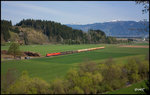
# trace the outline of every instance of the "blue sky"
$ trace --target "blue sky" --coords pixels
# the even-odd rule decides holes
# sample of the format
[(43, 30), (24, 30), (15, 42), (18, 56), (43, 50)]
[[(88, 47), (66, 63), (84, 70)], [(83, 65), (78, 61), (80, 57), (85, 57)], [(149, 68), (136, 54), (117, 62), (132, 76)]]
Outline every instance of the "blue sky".
[(143, 14), (142, 13), (143, 6), (135, 3), (134, 1), (2, 1), (1, 4), (1, 19), (10, 20), (11, 20), (14, 25), (23, 19), (27, 19), (31, 18), (32, 19), (36, 19), (49, 20), (59, 22), (63, 24), (88, 24), (100, 22), (105, 22), (115, 20), (121, 20), (125, 21), (129, 20), (138, 21), (145, 19), (149, 19), (149, 13)]

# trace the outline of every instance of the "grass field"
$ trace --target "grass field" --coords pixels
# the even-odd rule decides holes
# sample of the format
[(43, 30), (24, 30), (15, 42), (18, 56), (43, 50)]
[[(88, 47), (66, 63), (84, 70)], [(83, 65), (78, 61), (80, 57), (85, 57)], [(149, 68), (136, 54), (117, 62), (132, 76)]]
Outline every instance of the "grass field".
[[(145, 55), (149, 52), (149, 49), (147, 48), (128, 48), (118, 47), (118, 45), (47, 45), (47, 48), (46, 45), (41, 46), (35, 45), (31, 45), (33, 46), (23, 46), (21, 47), (22, 51), (23, 49), (38, 52), (38, 50), (41, 54), (45, 55), (46, 51), (51, 52), (58, 52), (62, 51), (73, 50), (77, 49), (94, 47), (101, 46), (105, 46), (105, 49), (95, 50), (96, 51), (83, 52), (74, 54), (58, 56), (53, 57), (41, 58), (36, 58), (28, 60), (16, 60), (2, 61), (1, 66), (1, 74), (5, 74), (8, 69), (11, 68), (15, 68), (20, 72), (25, 70), (28, 71), (29, 75), (32, 77), (39, 77), (45, 80), (49, 81), (54, 79), (58, 77), (64, 77), (68, 71), (68, 70), (72, 68), (76, 68), (80, 62), (81, 63), (84, 62), (85, 59), (88, 59), (92, 61), (99, 62), (106, 59), (110, 58), (115, 58), (116, 62), (121, 63), (125, 63), (129, 57), (134, 56), (136, 56), (144, 59)], [(7, 49), (8, 47), (7, 48), (3, 47), (1, 48), (3, 49)], [(46, 48), (48, 49), (50, 50), (46, 50)]]
[(119, 89), (120, 90), (116, 90), (111, 92), (104, 93), (107, 94), (146, 94), (144, 92), (140, 91), (135, 91), (135, 88), (139, 88), (137, 89), (142, 88), (146, 88), (147, 87), (145, 83), (145, 79), (144, 81), (139, 82), (131, 85), (131, 86)]
[[(45, 56), (47, 53), (60, 52), (72, 50), (76, 50), (81, 49), (90, 48), (102, 46), (109, 47), (110, 47), (114, 48), (112, 47), (117, 45), (113, 45), (99, 44), (92, 44), (78, 45), (63, 45), (57, 44), (59, 45), (26, 45), (20, 46), (20, 49), (23, 51), (28, 51), (37, 52), (41, 54), (43, 56)], [(5, 46), (1, 46), (1, 50), (8, 50), (9, 46), (9, 45)], [(150, 45), (147, 43), (134, 43), (136, 44), (131, 44), (134, 45)]]
[[(75, 50), (88, 48), (102, 46), (100, 45), (91, 44), (87, 45), (63, 45), (57, 44), (59, 45), (26, 45), (20, 46), (20, 49), (23, 51), (28, 51), (37, 52), (44, 56), (48, 53), (59, 52), (67, 51), (71, 50)], [(3, 46), (2, 45), (1, 50), (8, 50), (9, 46), (9, 45), (5, 46)]]

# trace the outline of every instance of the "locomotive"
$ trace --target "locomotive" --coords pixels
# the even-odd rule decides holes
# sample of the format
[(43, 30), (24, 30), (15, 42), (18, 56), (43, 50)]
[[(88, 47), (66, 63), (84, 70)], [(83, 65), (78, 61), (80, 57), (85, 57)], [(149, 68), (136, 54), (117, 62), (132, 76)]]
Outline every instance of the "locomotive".
[(62, 54), (59, 52), (57, 53), (50, 53), (46, 54), (46, 57), (52, 56), (56, 56)]

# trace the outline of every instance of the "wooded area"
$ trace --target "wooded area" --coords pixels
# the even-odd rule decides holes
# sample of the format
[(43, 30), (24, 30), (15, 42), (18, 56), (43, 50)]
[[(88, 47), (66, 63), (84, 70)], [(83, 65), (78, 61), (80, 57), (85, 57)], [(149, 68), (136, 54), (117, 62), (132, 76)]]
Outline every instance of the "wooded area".
[[(111, 44), (113, 43), (117, 43), (117, 41), (115, 37), (110, 37), (106, 36), (106, 35), (103, 31), (99, 30), (89, 30), (87, 33), (82, 31), (83, 30), (72, 29), (72, 28), (65, 25), (63, 25), (59, 23), (51, 21), (43, 20), (36, 20), (30, 19), (24, 20), (23, 18), (23, 20), (16, 24), (17, 25), (12, 26), (11, 22), (4, 20), (1, 21), (2, 27), (1, 31), (2, 37), (6, 43), (9, 39), (10, 41), (10, 31), (15, 33), (16, 34), (21, 38), (17, 40), (22, 40), (26, 45), (31, 44), (41, 44), (45, 42), (52, 43), (70, 44), (92, 44), (107, 43)], [(32, 36), (31, 38), (36, 38), (37, 40), (40, 39), (38, 42), (32, 41), (34, 39), (29, 39), (28, 35), (32, 32), (32, 34), (35, 30), (34, 37)], [(41, 33), (38, 35), (36, 34)], [(39, 37), (42, 36), (42, 38)], [(21, 35), (22, 33), (22, 36), (19, 35)], [(48, 42), (47, 40), (48, 38)], [(47, 37), (44, 37), (45, 36)], [(42, 39), (43, 38), (45, 39)], [(29, 42), (30, 41), (32, 42)]]

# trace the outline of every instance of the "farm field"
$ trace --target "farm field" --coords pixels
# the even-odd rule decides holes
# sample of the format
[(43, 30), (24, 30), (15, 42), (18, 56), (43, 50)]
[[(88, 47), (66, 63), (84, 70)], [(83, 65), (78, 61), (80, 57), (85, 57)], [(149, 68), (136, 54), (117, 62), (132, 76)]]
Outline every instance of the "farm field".
[[(57, 44), (59, 45), (24, 45), (20, 46), (20, 50), (23, 51), (28, 51), (37, 52), (41, 54), (43, 56), (47, 55), (45, 54), (47, 53), (60, 52), (74, 50), (82, 49), (91, 48), (102, 46), (109, 47), (117, 46), (117, 45), (113, 45), (101, 44), (92, 44), (78, 45), (63, 45)], [(136, 43), (131, 45), (144, 45), (148, 46), (150, 44), (148, 43)], [(8, 50), (9, 46), (9, 45), (5, 46), (1, 46), (1, 50)], [(121, 45), (125, 45), (124, 44), (121, 44)], [(119, 47), (120, 44), (119, 44), (118, 44)], [(125, 44), (126, 45), (127, 45), (129, 44)]]
[(107, 94), (146, 94), (144, 92), (138, 91), (135, 92), (135, 88), (139, 88), (137, 89), (142, 88), (146, 88), (147, 87), (145, 83), (145, 80), (142, 81), (134, 84), (132, 84), (132, 85), (128, 87), (122, 88), (121, 89), (110, 92), (104, 93)]
[[(36, 46), (38, 45), (33, 45), (29, 47), (30, 46), (22, 46), (21, 49), (30, 49), (30, 51), (35, 50), (35, 52), (39, 52), (44, 55), (45, 52), (46, 54), (46, 51), (51, 52), (57, 52), (71, 50), (88, 48), (101, 46), (105, 46), (105, 49), (96, 50), (87, 52), (84, 52), (66, 55), (51, 57), (36, 58), (27, 60), (16, 60), (2, 61), (1, 66), (1, 73), (2, 75), (6, 73), (9, 68), (14, 68), (18, 70), (20, 72), (25, 70), (28, 71), (30, 77), (39, 77), (47, 81), (54, 80), (52, 79), (58, 78), (62, 78), (65, 76), (69, 69), (78, 67), (78, 64), (83, 62), (87, 59), (91, 61), (94, 61), (98, 63), (105, 60), (109, 58), (111, 58), (115, 59), (116, 62), (121, 63), (126, 63), (126, 60), (130, 57), (136, 56), (137, 57), (141, 59), (144, 59), (145, 55), (149, 52), (149, 48), (131, 48), (119, 47), (119, 45), (112, 45), (104, 44), (102, 45), (61, 45), (48, 45), (48, 47), (45, 46), (45, 45), (38, 47)], [(45, 49), (48, 48), (49, 48), (49, 51)], [(2, 47), (2, 49), (5, 49), (5, 47)], [(43, 50), (44, 52), (41, 51)], [(54, 48), (55, 47), (57, 48)]]
[(149, 43), (136, 43), (133, 45), (149, 45)]
[[(82, 49), (96, 47), (101, 46), (99, 45), (92, 44), (84, 45), (63, 45), (57, 44), (59, 45), (26, 45), (20, 46), (20, 50), (24, 51), (28, 51), (37, 52), (41, 54), (43, 56), (47, 55), (45, 54), (47, 53), (60, 52), (74, 50)], [(9, 45), (5, 46), (3, 46), (2, 45), (1, 50), (8, 50), (9, 46)]]

